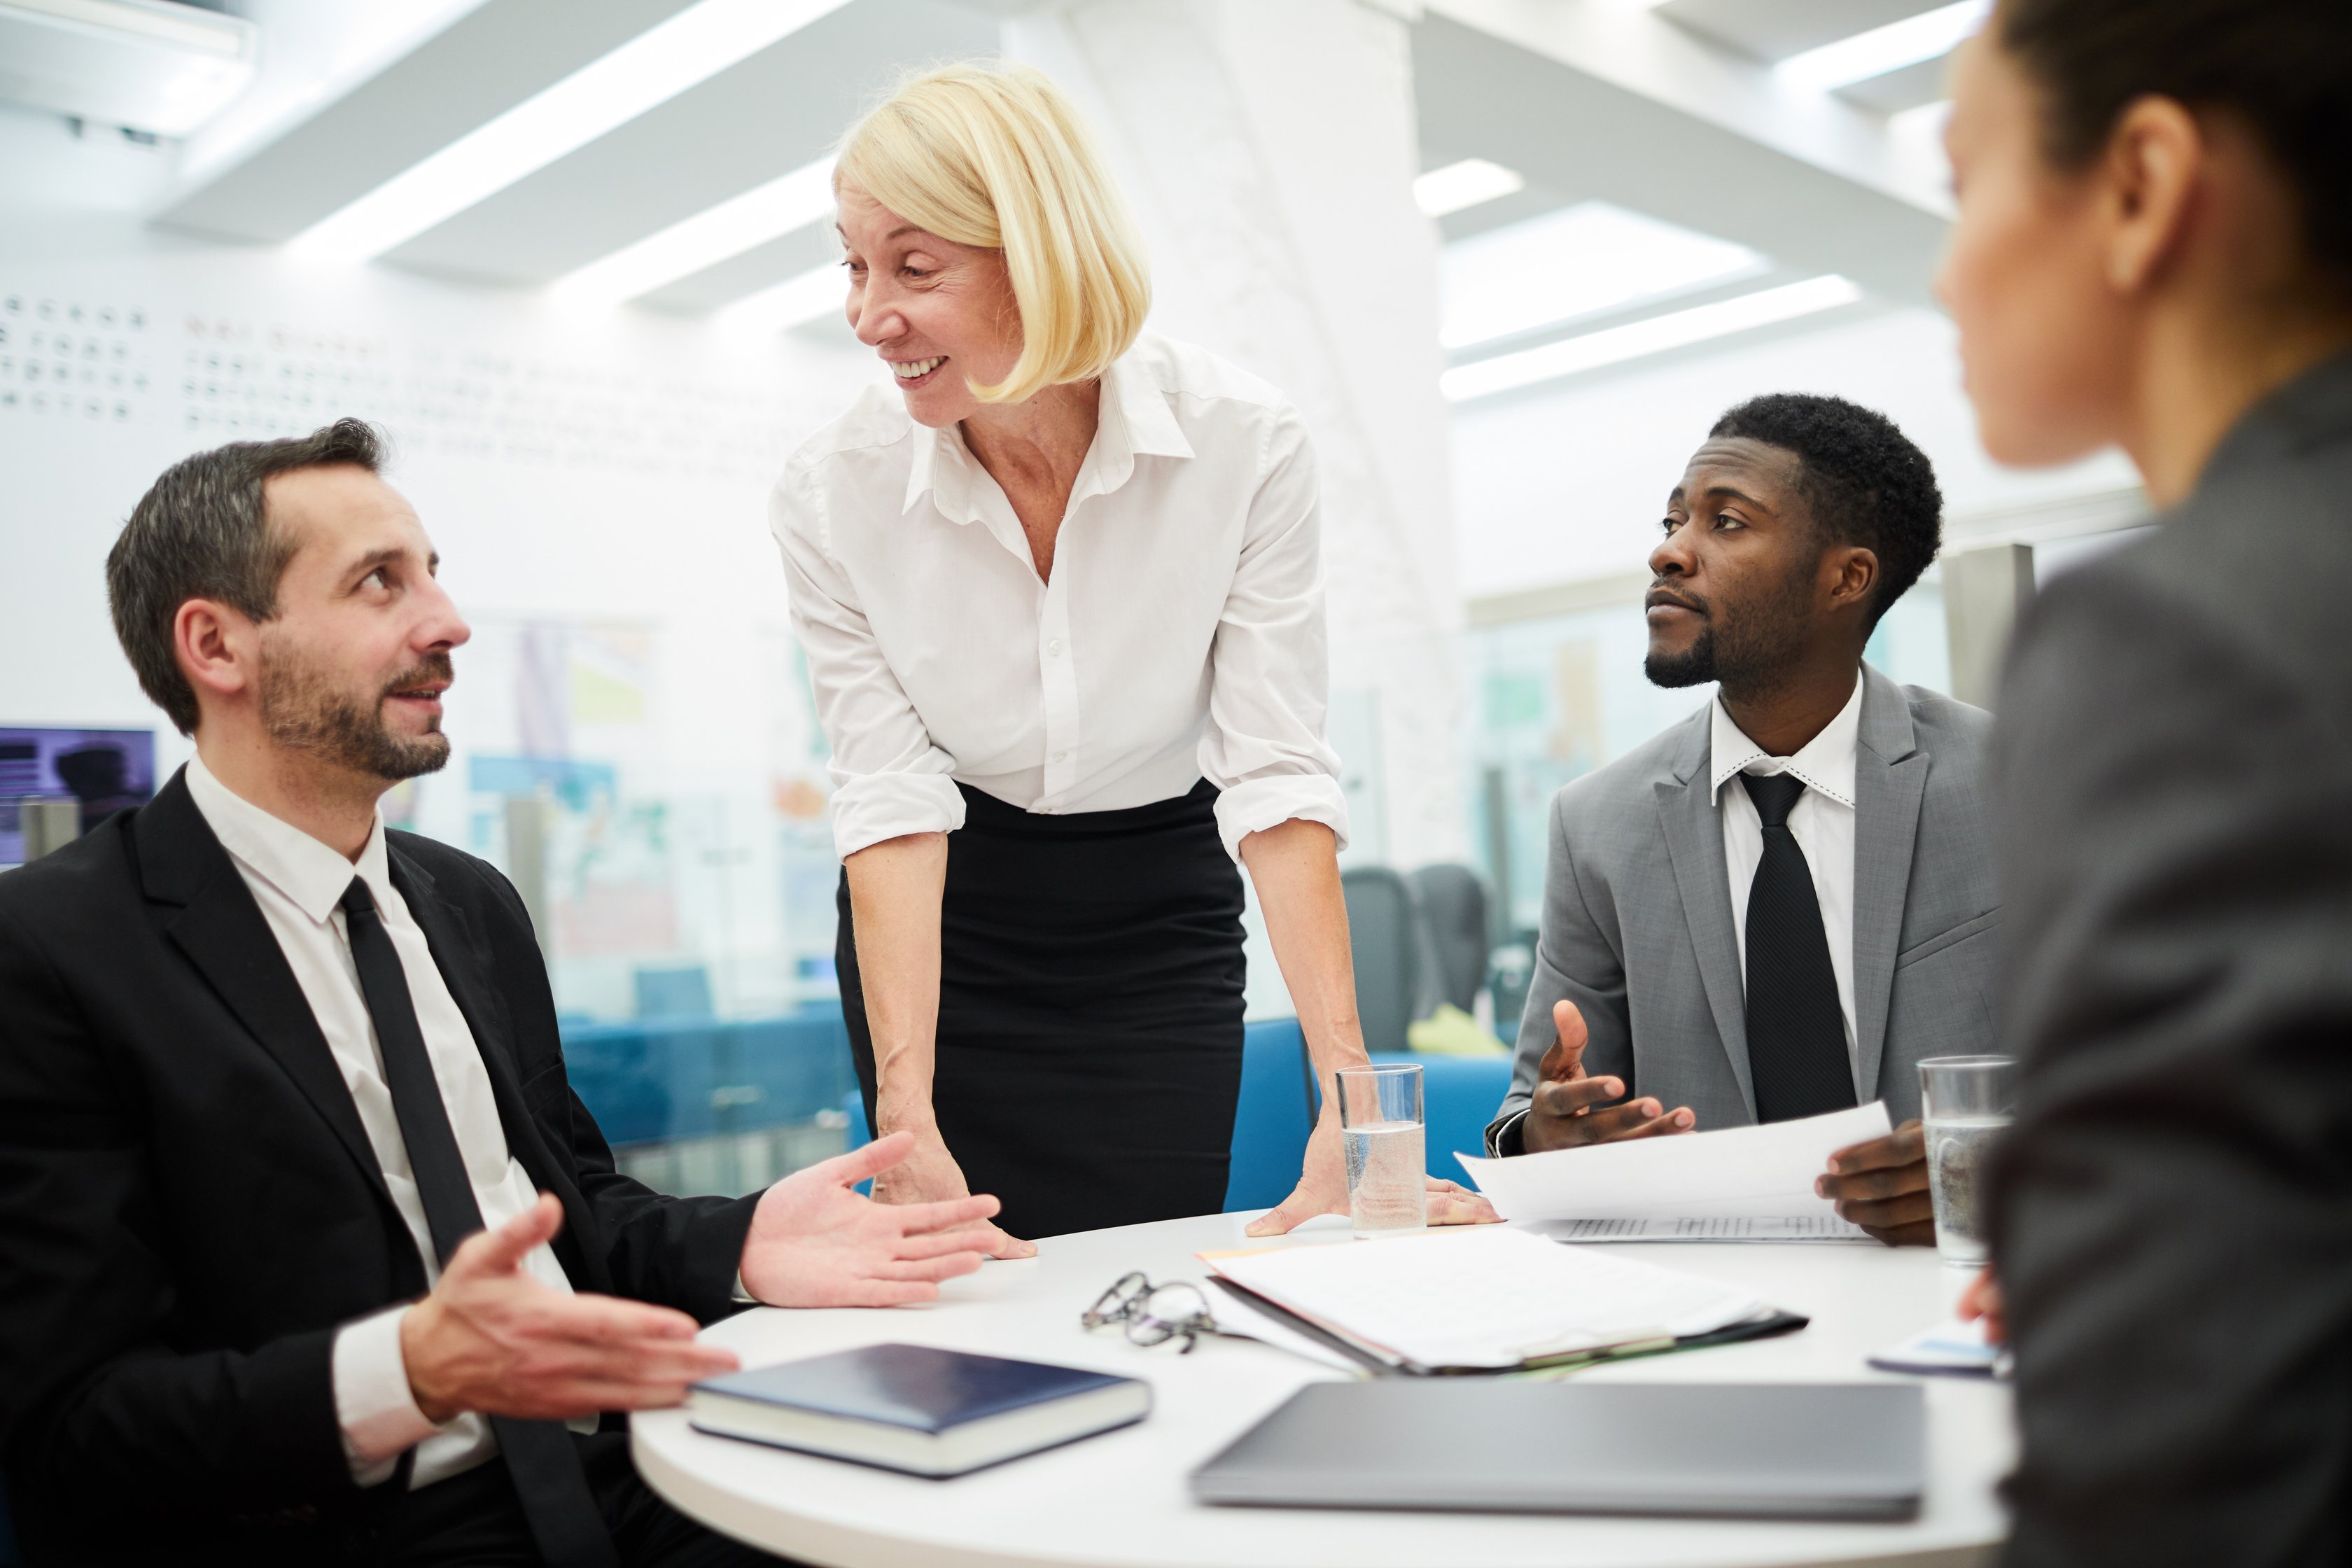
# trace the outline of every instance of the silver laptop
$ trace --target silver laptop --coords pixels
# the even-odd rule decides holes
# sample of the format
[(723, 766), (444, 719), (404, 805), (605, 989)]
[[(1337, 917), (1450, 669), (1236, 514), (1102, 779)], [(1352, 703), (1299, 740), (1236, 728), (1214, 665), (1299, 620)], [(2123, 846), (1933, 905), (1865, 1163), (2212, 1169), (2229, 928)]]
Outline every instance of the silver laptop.
[(1909, 1384), (1585, 1384), (1448, 1376), (1309, 1384), (1192, 1475), (1192, 1495), (1205, 1503), (1255, 1506), (1772, 1517), (1886, 1521), (1916, 1517), (1924, 1488), (1924, 1408), (1920, 1388)]

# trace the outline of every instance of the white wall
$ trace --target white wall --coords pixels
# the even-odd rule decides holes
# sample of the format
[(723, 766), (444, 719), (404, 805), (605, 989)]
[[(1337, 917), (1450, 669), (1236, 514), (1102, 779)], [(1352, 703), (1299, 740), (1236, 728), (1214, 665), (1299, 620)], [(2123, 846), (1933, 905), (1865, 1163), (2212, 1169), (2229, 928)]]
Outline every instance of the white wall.
[(1744, 397), (1776, 391), (1832, 393), (1877, 409), (1895, 420), (1934, 462), (1949, 517), (2065, 496), (2124, 489), (2137, 482), (2125, 459), (2114, 452), (2061, 469), (2030, 473), (1999, 468), (1983, 454), (1961, 385), (1954, 328), (1936, 311), (1905, 309), (1722, 352), (1583, 378), (1458, 406), (1451, 422), (1462, 591), (1470, 598), (1640, 571), (1656, 541), (1665, 498), (1715, 418)]

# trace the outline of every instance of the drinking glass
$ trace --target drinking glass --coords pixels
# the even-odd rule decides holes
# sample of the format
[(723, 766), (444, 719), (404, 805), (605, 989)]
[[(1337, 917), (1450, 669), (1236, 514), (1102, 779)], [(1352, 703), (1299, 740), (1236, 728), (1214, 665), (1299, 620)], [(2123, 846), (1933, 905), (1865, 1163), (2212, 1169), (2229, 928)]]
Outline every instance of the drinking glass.
[(1992, 1151), (2014, 1115), (2016, 1061), (2003, 1056), (1932, 1058), (1919, 1062), (1926, 1152), (1939, 1252), (1948, 1265), (1976, 1268), (1989, 1261), (1988, 1175)]
[(1423, 1073), (1419, 1064), (1381, 1064), (1338, 1069), (1336, 1079), (1353, 1230), (1359, 1238), (1421, 1230), (1426, 1224)]

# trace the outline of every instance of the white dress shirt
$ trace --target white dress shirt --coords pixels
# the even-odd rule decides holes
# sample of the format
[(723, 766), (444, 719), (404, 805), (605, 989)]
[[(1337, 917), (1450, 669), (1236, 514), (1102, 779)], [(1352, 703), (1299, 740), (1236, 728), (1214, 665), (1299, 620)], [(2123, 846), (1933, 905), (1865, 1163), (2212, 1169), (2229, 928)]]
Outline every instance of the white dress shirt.
[[(191, 795), (257, 900), (311, 1009), (356, 1108), (392, 1198), (417, 1247), (428, 1281), (437, 1279), (439, 1268), (351, 951), (340, 901), (355, 874), (364, 879), (405, 973), (420, 1027), (456, 1140), (485, 1221), (494, 1228), (536, 1203), (535, 1184), (509, 1152), (486, 1067), (419, 928), (389, 877), (384, 832), (380, 817), (356, 862), (235, 794), (211, 773), (199, 756), (185, 768)], [(436, 1426), (419, 1411), (411, 1392), (399, 1338), (405, 1305), (344, 1325), (333, 1342), (332, 1378), (338, 1417), (353, 1478), (366, 1487), (390, 1478), (402, 1450), (415, 1446), (412, 1489), (479, 1464), (497, 1451), (487, 1419), (467, 1414)], [(572, 1289), (551, 1248), (542, 1244), (525, 1258), (525, 1268), (552, 1289)], [(592, 1418), (572, 1423), (576, 1430), (593, 1431)]]
[(1346, 842), (1346, 809), (1324, 731), (1328, 691), (1318, 479), (1299, 416), (1270, 386), (1198, 349), (1146, 335), (1103, 376), (1097, 432), (1078, 474), (1054, 548), (1051, 581), (1039, 581), (1020, 519), (954, 427), (916, 426), (895, 390), (873, 389), (793, 454), (773, 493), (771, 521), (785, 563), (792, 611), (831, 749), (836, 850), (844, 857), (888, 837), (962, 826), (958, 780), (1021, 809), (1045, 814), (1122, 809), (1180, 796), (1204, 776), (1223, 791), (1214, 812), (1228, 854), (1250, 833), (1297, 818), (1323, 822)]
[(1788, 827), (1805, 858), (1816, 894), (1837, 989), (1851, 1064), (1854, 1061), (1856, 1038), (1853, 942), (1856, 748), (1864, 685), (1858, 670), (1853, 694), (1836, 717), (1792, 757), (1769, 757), (1731, 721), (1718, 695), (1712, 705), (1710, 779), (1722, 824), (1731, 907), (1745, 986), (1747, 904), (1763, 848), (1761, 817), (1744, 786), (1726, 788), (1738, 773), (1796, 775), (1808, 785), (1790, 812)]

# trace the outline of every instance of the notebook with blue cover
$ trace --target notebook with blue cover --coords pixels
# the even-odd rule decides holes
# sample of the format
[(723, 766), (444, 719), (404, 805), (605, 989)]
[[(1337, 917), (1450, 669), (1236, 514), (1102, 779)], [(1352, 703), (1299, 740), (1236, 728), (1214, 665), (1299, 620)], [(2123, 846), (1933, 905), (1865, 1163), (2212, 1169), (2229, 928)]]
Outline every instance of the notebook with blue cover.
[(886, 1343), (721, 1375), (695, 1385), (687, 1400), (690, 1424), (698, 1430), (932, 1478), (951, 1477), (1142, 1420), (1150, 1409), (1150, 1387), (1139, 1380), (1072, 1368), (917, 1345)]

